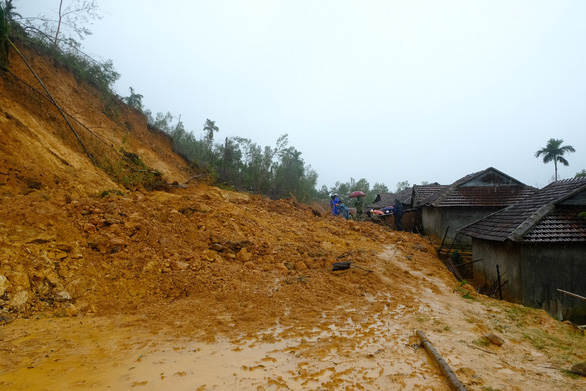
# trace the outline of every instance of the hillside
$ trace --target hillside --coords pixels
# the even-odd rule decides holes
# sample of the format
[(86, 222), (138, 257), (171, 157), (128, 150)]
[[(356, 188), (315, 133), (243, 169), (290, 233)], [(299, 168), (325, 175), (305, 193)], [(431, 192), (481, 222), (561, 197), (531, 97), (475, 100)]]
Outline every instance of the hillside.
[[(10, 73), (0, 74), (0, 321), (0, 389), (59, 389), (220, 390), (449, 390), (448, 383), (420, 345), (414, 331), (422, 330), (469, 390), (585, 390), (586, 380), (564, 371), (586, 360), (584, 336), (572, 326), (555, 321), (543, 312), (487, 298), (460, 284), (444, 267), (427, 239), (414, 234), (392, 231), (381, 225), (314, 215), (311, 209), (293, 200), (272, 201), (262, 197), (227, 191), (191, 179), (185, 188), (164, 184), (185, 181), (194, 176), (185, 161), (173, 153), (167, 136), (148, 130), (143, 116), (120, 103), (104, 103), (98, 92), (80, 82), (47, 59), (25, 50), (24, 54), (57, 102), (74, 118), (73, 125), (89, 151), (106, 169), (95, 167), (58, 111), (44, 98), (14, 76), (42, 91), (25, 65), (15, 56), (11, 58)], [(334, 262), (352, 261), (352, 268), (333, 272)], [(501, 347), (484, 337), (491, 332), (504, 340)]]

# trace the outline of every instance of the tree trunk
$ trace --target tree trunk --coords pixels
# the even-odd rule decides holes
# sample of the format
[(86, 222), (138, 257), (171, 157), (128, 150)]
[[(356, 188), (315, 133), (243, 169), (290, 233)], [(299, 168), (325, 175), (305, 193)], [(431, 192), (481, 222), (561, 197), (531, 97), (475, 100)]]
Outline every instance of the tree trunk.
[(57, 47), (58, 36), (60, 31), (60, 28), (62, 20), (62, 6), (63, 0), (60, 0), (60, 4), (59, 8), (58, 19), (57, 29), (55, 34), (54, 43), (54, 49), (58, 48)]

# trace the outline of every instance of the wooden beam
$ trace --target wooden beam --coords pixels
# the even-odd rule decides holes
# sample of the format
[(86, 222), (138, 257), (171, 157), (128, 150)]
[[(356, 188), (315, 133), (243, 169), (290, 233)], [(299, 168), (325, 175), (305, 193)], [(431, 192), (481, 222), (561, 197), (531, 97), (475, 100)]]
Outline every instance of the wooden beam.
[(422, 331), (418, 330), (415, 332), (421, 341), (421, 344), (427, 351), (433, 359), (447, 379), (449, 384), (450, 388), (455, 391), (467, 391), (466, 387), (460, 382), (454, 373), (449, 366), (441, 356), (436, 351), (431, 343)]

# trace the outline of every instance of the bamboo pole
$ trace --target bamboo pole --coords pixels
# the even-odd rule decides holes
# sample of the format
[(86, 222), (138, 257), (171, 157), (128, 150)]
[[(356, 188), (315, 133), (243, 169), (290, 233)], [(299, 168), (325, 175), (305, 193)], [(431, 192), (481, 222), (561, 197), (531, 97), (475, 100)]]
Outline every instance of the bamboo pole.
[(74, 134), (84, 151), (91, 161), (94, 166), (98, 166), (97, 165), (93, 157), (90, 153), (70, 122), (62, 109), (39, 77), (27, 61), (23, 55), (10, 39), (7, 39), (9, 43), (32, 73), (48, 95), (53, 104), (55, 105)]
[(557, 291), (558, 291), (565, 294), (578, 299), (586, 301), (586, 297), (581, 296), (571, 292), (566, 291), (561, 289), (557, 289)]
[(450, 388), (455, 391), (467, 391), (466, 387), (460, 382), (454, 373), (449, 366), (445, 361), (437, 352), (431, 343), (422, 331), (418, 330), (415, 332), (421, 341), (421, 345), (425, 348), (444, 375), (447, 378)]

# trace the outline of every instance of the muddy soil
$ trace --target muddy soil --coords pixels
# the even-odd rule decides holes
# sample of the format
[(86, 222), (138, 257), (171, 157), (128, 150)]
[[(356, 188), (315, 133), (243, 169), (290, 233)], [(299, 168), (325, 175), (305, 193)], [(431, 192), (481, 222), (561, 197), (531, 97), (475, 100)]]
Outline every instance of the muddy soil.
[[(370, 222), (347, 221), (324, 214), (317, 217), (309, 207), (292, 200), (271, 201), (262, 197), (228, 191), (192, 179), (185, 188), (167, 185), (163, 191), (148, 191), (139, 186), (127, 186), (93, 164), (47, 101), (14, 77), (34, 83), (26, 68), (13, 57), (10, 72), (0, 77), (0, 123), (3, 131), (0, 152), (0, 389), (13, 390), (97, 389), (190, 390), (450, 390), (446, 380), (415, 337), (415, 330), (422, 330), (469, 390), (585, 390), (586, 380), (567, 372), (574, 364), (586, 361), (586, 343), (580, 330), (552, 319), (543, 312), (487, 298), (455, 280), (436, 256), (429, 239)], [(141, 115), (120, 104), (116, 117), (95, 91), (42, 57), (25, 52), (58, 101), (97, 135), (102, 141), (87, 142), (88, 148), (107, 145), (139, 155), (149, 169), (161, 172), (165, 183), (184, 182), (194, 174), (183, 160), (172, 152), (169, 138), (148, 129)], [(348, 270), (332, 270), (337, 262), (352, 262)], [(489, 342), (488, 333), (502, 338), (502, 345)]]

